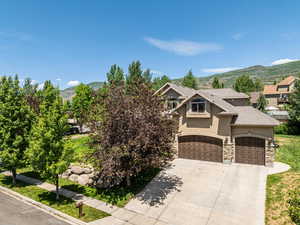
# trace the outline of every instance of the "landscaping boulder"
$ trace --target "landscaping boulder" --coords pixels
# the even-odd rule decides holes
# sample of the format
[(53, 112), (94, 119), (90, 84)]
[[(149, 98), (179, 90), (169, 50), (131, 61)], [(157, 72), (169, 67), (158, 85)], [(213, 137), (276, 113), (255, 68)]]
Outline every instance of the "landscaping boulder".
[(79, 176), (77, 182), (82, 185), (88, 185), (89, 183), (90, 178), (89, 175), (85, 174), (83, 174)]
[(72, 166), (71, 168), (71, 172), (74, 174), (80, 175), (84, 173), (85, 173), (85, 172), (84, 168), (83, 168), (79, 166)]
[(77, 182), (79, 177), (79, 175), (75, 174), (71, 174), (73, 175), (70, 175), (68, 179), (74, 182)]

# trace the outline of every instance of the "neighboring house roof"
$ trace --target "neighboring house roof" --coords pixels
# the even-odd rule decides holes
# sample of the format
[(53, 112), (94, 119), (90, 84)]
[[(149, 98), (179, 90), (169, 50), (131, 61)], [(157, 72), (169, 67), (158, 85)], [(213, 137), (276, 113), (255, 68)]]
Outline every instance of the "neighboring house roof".
[(264, 88), (263, 94), (279, 94), (277, 90), (277, 85), (265, 85)]
[(292, 90), (288, 91), (278, 91), (278, 86), (284, 86), (282, 85), (286, 86), (291, 85), (296, 79), (295, 77), (291, 76), (290, 76), (286, 78), (280, 82), (276, 85), (266, 85), (265, 84), (263, 93), (264, 95), (269, 94), (277, 94), (290, 93), (291, 91)]
[(260, 95), (260, 92), (251, 92), (250, 95), (250, 100), (251, 104), (253, 104), (257, 103)]
[(204, 92), (215, 95), (223, 99), (227, 99), (244, 98), (249, 98), (249, 96), (248, 95), (243, 93), (237, 92), (230, 88), (223, 88), (219, 89), (206, 89), (201, 91)]
[(277, 84), (278, 86), (283, 85), (288, 85), (292, 84), (295, 80), (296, 78), (293, 76), (289, 76), (287, 77), (283, 80)]
[(256, 109), (251, 106), (236, 106), (235, 109), (238, 113), (238, 115), (233, 125), (255, 126), (275, 126), (279, 125), (279, 121), (260, 111)]
[[(177, 92), (183, 96), (187, 96), (185, 97), (192, 95), (196, 90), (189, 88), (181, 86), (171, 83), (170, 84), (169, 82), (164, 85), (158, 90), (154, 93), (156, 94), (162, 91), (163, 89), (164, 91), (160, 94), (163, 94), (170, 90), (171, 89), (175, 90)], [(167, 88), (167, 89), (164, 88), (168, 87)]]

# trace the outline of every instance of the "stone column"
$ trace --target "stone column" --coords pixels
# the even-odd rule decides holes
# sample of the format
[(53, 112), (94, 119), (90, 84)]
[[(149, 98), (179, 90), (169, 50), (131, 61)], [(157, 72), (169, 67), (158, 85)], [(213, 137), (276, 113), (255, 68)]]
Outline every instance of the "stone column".
[(271, 167), (273, 166), (273, 163), (275, 159), (275, 147), (272, 140), (270, 140), (266, 139), (265, 152), (265, 164), (266, 166)]
[(229, 164), (233, 162), (234, 158), (234, 145), (231, 141), (230, 143), (230, 139), (225, 139), (223, 142), (223, 163), (225, 163)]

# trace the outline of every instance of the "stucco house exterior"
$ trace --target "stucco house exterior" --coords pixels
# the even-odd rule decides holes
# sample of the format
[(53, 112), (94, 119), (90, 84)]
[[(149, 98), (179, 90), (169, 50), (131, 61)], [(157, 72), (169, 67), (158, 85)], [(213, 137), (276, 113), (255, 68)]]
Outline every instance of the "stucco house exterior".
[(229, 88), (221, 89), (214, 89), (196, 90), (169, 83), (167, 83), (155, 93), (163, 96), (166, 100), (166, 105), (167, 113), (178, 121), (178, 134), (175, 143), (178, 158), (183, 158), (218, 162), (231, 163), (231, 162), (272, 166), (274, 158), (274, 136), (273, 129), (279, 122), (249, 105), (249, 96), (245, 94), (237, 92)]

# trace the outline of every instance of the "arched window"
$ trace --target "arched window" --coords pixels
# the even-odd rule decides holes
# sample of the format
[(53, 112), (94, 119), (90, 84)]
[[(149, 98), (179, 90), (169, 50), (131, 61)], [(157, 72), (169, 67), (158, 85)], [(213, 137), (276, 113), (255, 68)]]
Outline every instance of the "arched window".
[(196, 98), (198, 99), (193, 99), (191, 103), (191, 110), (192, 112), (196, 112), (200, 113), (205, 112), (205, 99), (201, 98)]

